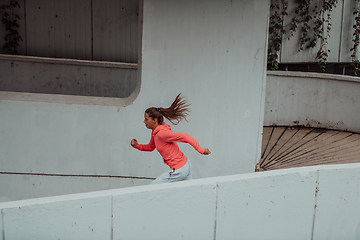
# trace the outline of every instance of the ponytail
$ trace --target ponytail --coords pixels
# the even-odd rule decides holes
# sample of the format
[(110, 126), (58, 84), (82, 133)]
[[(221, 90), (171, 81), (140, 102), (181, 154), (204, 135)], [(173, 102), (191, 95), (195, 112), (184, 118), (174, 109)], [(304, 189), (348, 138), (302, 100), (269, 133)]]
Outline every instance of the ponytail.
[(184, 118), (187, 122), (186, 116), (188, 116), (190, 111), (188, 107), (191, 105), (187, 104), (186, 100), (182, 97), (180, 92), (180, 94), (178, 94), (171, 106), (167, 108), (157, 108), (153, 107), (149, 108), (144, 112), (148, 114), (149, 117), (153, 118), (151, 119), (156, 119), (158, 120), (158, 124), (160, 125), (164, 122), (164, 117), (169, 120), (172, 124), (177, 125)]

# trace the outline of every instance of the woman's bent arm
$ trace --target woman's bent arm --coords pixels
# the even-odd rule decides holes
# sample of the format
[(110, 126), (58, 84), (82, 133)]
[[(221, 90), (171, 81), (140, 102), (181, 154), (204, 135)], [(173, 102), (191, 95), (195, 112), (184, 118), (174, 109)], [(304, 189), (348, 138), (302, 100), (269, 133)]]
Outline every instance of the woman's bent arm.
[(152, 136), (149, 143), (147, 144), (138, 144), (136, 139), (134, 139), (131, 141), (131, 145), (135, 148), (142, 151), (153, 151), (155, 149), (155, 145), (153, 136)]

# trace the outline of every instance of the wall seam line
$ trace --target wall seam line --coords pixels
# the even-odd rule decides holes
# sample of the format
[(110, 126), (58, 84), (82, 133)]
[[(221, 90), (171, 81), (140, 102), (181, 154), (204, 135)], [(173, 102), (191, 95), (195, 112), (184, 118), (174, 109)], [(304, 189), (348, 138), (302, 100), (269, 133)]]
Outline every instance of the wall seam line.
[(110, 239), (113, 240), (113, 195), (111, 195), (111, 227), (110, 231), (111, 231)]
[(1, 209), (1, 216), (2, 220), (2, 224), (1, 228), (2, 226), (2, 232), (1, 230), (2, 234), (2, 240), (5, 240), (5, 234), (4, 219), (4, 209)]
[(315, 224), (316, 216), (317, 202), (317, 198), (319, 190), (319, 170), (317, 170), (317, 175), (315, 189), (315, 195), (314, 208), (312, 224), (311, 236), (311, 240), (313, 240), (314, 234)]
[(214, 238), (212, 239), (216, 240), (216, 236), (217, 224), (217, 217), (218, 201), (218, 190), (219, 186), (217, 182), (216, 185), (216, 192), (215, 207), (215, 214), (214, 229)]

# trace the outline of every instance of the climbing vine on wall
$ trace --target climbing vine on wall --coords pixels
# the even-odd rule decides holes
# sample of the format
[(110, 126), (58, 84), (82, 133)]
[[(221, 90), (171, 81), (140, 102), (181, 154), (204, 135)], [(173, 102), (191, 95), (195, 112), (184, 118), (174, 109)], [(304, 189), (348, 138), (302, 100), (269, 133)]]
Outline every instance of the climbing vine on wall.
[[(294, 33), (298, 31), (300, 32), (299, 47), (299, 51), (306, 49), (319, 47), (316, 56), (316, 60), (319, 66), (324, 71), (330, 50), (327, 49), (328, 39), (330, 37), (331, 23), (330, 24), (332, 10), (336, 7), (338, 0), (324, 0), (320, 6), (316, 5), (314, 0), (293, 0), (296, 5), (295, 16), (292, 20), (290, 30), (290, 35), (294, 37)], [(277, 64), (273, 64), (273, 67), (267, 69), (271, 70), (278, 69), (278, 58), (267, 59), (277, 63)], [(272, 21), (272, 17), (277, 14), (272, 13), (270, 18), (269, 37), (273, 31), (271, 23)], [(280, 0), (272, 0), (272, 5)], [(279, 44), (278, 49), (281, 49), (282, 40)], [(283, 28), (282, 34), (286, 33), (285, 29)], [(288, 15), (287, 12), (286, 14), (282, 14), (282, 16)], [(273, 39), (269, 38), (270, 43)], [(275, 45), (269, 43), (269, 46)], [(283, 19), (280, 23), (283, 24)]]
[(292, 26), (290, 30), (291, 35), (292, 37), (299, 27), (300, 27), (300, 31), (301, 35), (300, 40), (300, 44), (299, 51), (304, 49), (305, 44), (310, 41), (309, 32), (311, 28), (309, 24), (309, 23), (312, 18), (311, 14), (310, 13), (310, 8), (311, 0), (304, 1), (298, 0), (293, 1), (296, 2), (298, 6), (298, 7), (295, 11), (295, 16), (292, 20)]
[(330, 37), (331, 25), (330, 21), (331, 19), (331, 12), (336, 6), (338, 2), (337, 0), (325, 0), (322, 6), (318, 12), (316, 11), (316, 17), (314, 21), (314, 27), (313, 29), (314, 35), (310, 42), (310, 47), (312, 48), (316, 47), (316, 42), (320, 39), (320, 45), (316, 57), (317, 62), (320, 68), (324, 71), (330, 50), (327, 49), (328, 39)]
[(360, 42), (360, 0), (355, 0), (355, 2), (353, 14), (355, 18), (355, 23), (353, 26), (354, 31), (352, 40), (353, 42), (353, 47), (350, 49), (351, 53), (352, 63), (352, 67), (353, 75), (357, 76), (357, 71), (360, 70), (360, 63), (356, 56), (358, 51), (358, 47)]
[[(6, 43), (4, 44), (3, 49), (5, 53), (14, 54), (18, 54), (17, 49), (18, 45), (19, 47), (19, 42), (23, 40), (18, 32), (19, 26), (18, 20), (20, 20), (19, 16), (16, 12), (16, 8), (20, 8), (20, 7), (19, 3), (15, 0), (8, 0), (6, 4), (2, 4), (0, 7), (1, 18), (2, 22), (5, 26), (6, 33), (5, 38), (4, 37)], [(4, 2), (6, 1), (1, 1)]]
[(273, 70), (278, 69), (278, 58), (279, 58), (278, 54), (281, 48), (281, 46), (285, 32), (283, 21), (284, 16), (287, 15), (287, 8), (288, 2), (284, 0), (272, 0), (270, 8), (271, 13), (269, 25), (269, 34), (268, 57), (268, 69)]

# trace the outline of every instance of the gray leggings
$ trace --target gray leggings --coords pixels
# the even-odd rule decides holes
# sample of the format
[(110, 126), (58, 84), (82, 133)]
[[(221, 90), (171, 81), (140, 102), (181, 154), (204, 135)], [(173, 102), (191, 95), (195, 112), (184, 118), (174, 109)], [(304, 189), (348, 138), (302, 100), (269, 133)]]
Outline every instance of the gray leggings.
[(187, 160), (187, 162), (184, 166), (180, 168), (175, 170), (171, 170), (168, 172), (166, 172), (161, 175), (152, 182), (149, 184), (157, 184), (161, 183), (172, 182), (188, 180), (192, 179), (192, 169), (191, 164), (189, 160)]

